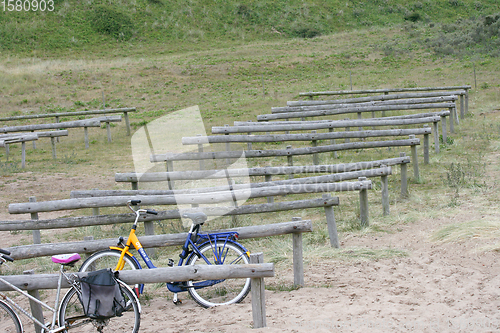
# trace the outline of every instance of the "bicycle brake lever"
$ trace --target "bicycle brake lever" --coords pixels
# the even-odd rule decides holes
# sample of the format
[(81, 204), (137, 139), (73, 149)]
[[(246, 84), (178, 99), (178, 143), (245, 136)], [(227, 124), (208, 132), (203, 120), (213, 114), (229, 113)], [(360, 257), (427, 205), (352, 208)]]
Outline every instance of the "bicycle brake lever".
[(120, 236), (118, 241), (117, 246), (121, 246), (120, 245), (124, 246), (124, 242), (123, 244), (124, 238), (121, 236)]

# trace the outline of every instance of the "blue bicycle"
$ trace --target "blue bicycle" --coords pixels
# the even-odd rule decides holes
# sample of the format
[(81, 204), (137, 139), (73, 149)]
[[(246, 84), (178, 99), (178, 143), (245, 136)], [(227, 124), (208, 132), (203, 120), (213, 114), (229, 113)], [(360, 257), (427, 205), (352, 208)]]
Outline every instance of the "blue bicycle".
[[(187, 265), (218, 265), (249, 264), (249, 252), (244, 246), (237, 242), (238, 236), (237, 232), (200, 233), (200, 228), (208, 218), (204, 212), (183, 213), (183, 218), (189, 218), (192, 222), (179, 259), (178, 266)], [(155, 210), (145, 209), (135, 209), (131, 207), (140, 204), (141, 200), (131, 200), (127, 202), (128, 208), (135, 213), (136, 217), (128, 238), (126, 242), (120, 237), (117, 246), (95, 253), (85, 260), (79, 271), (91, 271), (106, 268), (115, 268), (115, 270), (132, 269), (142, 269), (140, 262), (129, 250), (134, 247), (140, 255), (147, 267), (151, 269), (156, 268), (150, 258), (145, 251), (135, 233), (140, 216), (146, 214), (157, 214)], [(250, 291), (250, 278), (246, 279), (229, 279), (209, 280), (196, 282), (190, 281), (167, 283), (167, 288), (174, 293), (173, 303), (177, 305), (182, 303), (178, 297), (178, 293), (187, 291), (196, 302), (206, 308), (218, 305), (223, 305), (241, 302)], [(143, 285), (135, 285), (135, 289), (138, 296), (143, 290)], [(170, 258), (168, 266), (174, 266), (174, 261)]]

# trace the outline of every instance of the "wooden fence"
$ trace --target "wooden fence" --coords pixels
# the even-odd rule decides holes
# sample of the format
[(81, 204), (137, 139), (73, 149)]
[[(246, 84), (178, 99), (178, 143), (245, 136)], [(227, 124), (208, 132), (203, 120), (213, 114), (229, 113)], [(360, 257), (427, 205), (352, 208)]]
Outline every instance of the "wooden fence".
[(137, 108), (133, 107), (134, 108), (122, 108), (112, 109), (92, 110), (85, 111), (65, 112), (59, 113), (39, 114), (16, 116), (0, 118), (0, 121), (6, 121), (25, 120), (32, 119), (55, 118), (57, 124), (62, 116), (63, 117), (80, 116), (119, 113), (123, 113), (126, 125), (127, 135), (130, 136), (130, 123), (128, 115), (129, 112), (135, 112)]

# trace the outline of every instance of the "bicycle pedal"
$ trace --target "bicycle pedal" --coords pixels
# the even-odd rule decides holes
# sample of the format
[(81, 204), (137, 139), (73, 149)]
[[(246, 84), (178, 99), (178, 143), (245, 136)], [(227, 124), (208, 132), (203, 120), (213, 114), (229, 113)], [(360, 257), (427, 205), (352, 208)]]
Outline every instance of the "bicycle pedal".
[(173, 267), (174, 265), (174, 260), (170, 258), (168, 260), (168, 265), (169, 267)]
[(172, 302), (176, 305), (177, 305), (177, 306), (182, 304), (182, 300), (180, 299), (177, 300)]

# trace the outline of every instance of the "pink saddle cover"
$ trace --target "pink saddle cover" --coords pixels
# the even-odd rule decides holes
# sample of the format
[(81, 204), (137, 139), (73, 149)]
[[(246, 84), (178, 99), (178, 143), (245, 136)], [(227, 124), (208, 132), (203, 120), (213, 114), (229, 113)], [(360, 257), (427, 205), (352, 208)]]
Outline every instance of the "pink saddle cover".
[(68, 264), (74, 262), (75, 262), (81, 259), (81, 256), (77, 253), (73, 253), (69, 254), (65, 254), (52, 256), (52, 260), (54, 263), (63, 264)]

